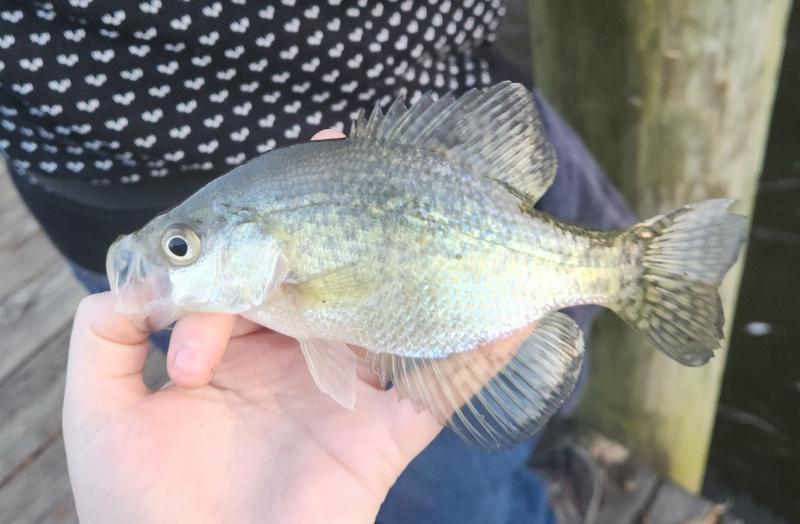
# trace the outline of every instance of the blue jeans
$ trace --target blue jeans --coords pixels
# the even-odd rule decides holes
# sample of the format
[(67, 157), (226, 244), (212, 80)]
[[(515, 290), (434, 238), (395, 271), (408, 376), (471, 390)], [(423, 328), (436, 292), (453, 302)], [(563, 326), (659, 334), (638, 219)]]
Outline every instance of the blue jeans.
[[(390, 491), (378, 515), (378, 521), (383, 524), (410, 523), (464, 524), (515, 523), (555, 524), (555, 517), (549, 505), (546, 485), (526, 465), (534, 447), (536, 437), (509, 450), (487, 453), (467, 447), (449, 429), (445, 429), (405, 470)], [(564, 221), (600, 229), (621, 229), (633, 223), (634, 218), (581, 141), (542, 97), (537, 95), (544, 125), (558, 153), (559, 167), (555, 182), (540, 201), (537, 207)], [(93, 293), (108, 290), (106, 276), (74, 266), (75, 276)], [(590, 324), (599, 308), (591, 306), (583, 306), (567, 311), (579, 324), (588, 338)], [(169, 330), (153, 334), (153, 343), (165, 351), (168, 345)], [(575, 392), (562, 410), (569, 409), (577, 396)]]

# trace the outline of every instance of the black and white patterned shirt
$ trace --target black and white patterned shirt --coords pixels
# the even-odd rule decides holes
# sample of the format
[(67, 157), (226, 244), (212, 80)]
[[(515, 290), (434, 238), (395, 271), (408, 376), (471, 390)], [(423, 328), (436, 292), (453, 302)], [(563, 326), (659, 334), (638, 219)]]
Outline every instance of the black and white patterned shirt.
[(493, 35), (503, 11), (503, 1), (345, 0), (259, 2), (255, 0), (136, 0), (129, 2), (98, 0), (54, 0), (47, 2), (3, 0), (0, 12), (0, 149), (18, 171), (33, 176), (79, 178), (97, 184), (136, 183), (146, 179), (209, 171), (221, 174), (244, 161), (286, 143), (306, 138), (322, 127), (344, 128), (358, 108), (370, 108), (376, 101), (386, 104), (402, 89), (412, 100), (426, 90), (454, 91), (491, 82), (486, 63), (476, 50)]
[(425, 91), (457, 92), (492, 84), (497, 61), (489, 46), (505, 9), (504, 0), (283, 0), (272, 2), (252, 0), (49, 0), (0, 0), (0, 147), (23, 199), (59, 249), (73, 262), (101, 272), (106, 249), (116, 235), (136, 229), (207, 182), (251, 158), (288, 143), (309, 139), (315, 131), (328, 127), (344, 130), (357, 110), (388, 103), (403, 90), (412, 102)]

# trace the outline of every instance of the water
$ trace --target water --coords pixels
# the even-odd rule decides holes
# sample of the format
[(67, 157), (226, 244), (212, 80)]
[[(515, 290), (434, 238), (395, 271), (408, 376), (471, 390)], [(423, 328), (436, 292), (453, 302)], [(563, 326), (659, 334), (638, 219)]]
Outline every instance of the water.
[(790, 19), (787, 44), (769, 137), (764, 169), (759, 188), (743, 278), (710, 454), (705, 487), (706, 494), (715, 498), (733, 496), (734, 510), (749, 522), (767, 522), (766, 510), (778, 517), (773, 521), (800, 522), (800, 343), (800, 162), (800, 2), (795, 1)]

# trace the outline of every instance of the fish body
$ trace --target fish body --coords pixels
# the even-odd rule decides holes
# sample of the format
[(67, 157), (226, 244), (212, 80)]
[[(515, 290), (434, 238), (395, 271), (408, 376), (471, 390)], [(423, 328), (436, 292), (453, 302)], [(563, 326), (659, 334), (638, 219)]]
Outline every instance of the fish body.
[[(584, 349), (579, 328), (558, 309), (579, 304), (599, 304), (613, 309), (670, 356), (690, 366), (706, 362), (721, 339), (722, 312), (716, 287), (738, 254), (744, 228), (744, 218), (726, 212), (730, 201), (712, 200), (639, 224), (629, 231), (597, 232), (562, 223), (532, 208), (555, 175), (555, 156), (541, 129), (530, 95), (521, 86), (505, 83), (484, 92), (475, 90), (461, 99), (427, 97), (408, 110), (400, 100), (384, 116), (377, 108), (368, 121), (360, 117), (348, 139), (301, 144), (270, 152), (216, 180), (138, 232), (118, 240), (109, 251), (108, 274), (121, 311), (147, 318), (156, 327), (167, 325), (188, 311), (234, 312), (298, 340), (317, 385), (341, 404), (354, 406), (355, 358), (347, 346), (365, 347), (372, 370), (404, 396), (458, 431), (466, 440), (488, 448), (511, 444), (534, 432), (561, 403), (575, 381)], [(536, 329), (518, 348), (500, 358), (491, 345), (536, 321)]]
[(518, 200), (495, 182), (466, 173), (453, 163), (425, 150), (390, 146), (374, 141), (357, 139), (303, 144), (267, 156), (258, 168), (242, 175), (240, 185), (249, 189), (241, 198), (242, 210), (257, 209), (264, 215), (260, 223), (268, 234), (281, 240), (281, 252), (290, 271), (285, 284), (274, 291), (269, 300), (244, 313), (248, 318), (294, 337), (333, 340), (409, 357), (440, 357), (455, 352), (466, 351), (499, 338), (555, 310), (580, 303), (602, 303), (613, 296), (620, 278), (618, 234), (588, 234), (576, 228), (564, 227), (545, 215), (521, 213)]

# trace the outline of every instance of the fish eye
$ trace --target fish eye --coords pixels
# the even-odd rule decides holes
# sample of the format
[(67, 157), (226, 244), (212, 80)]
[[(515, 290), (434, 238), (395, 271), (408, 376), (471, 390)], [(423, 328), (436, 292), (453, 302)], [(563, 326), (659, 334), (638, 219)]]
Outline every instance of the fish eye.
[(167, 244), (167, 248), (173, 256), (179, 258), (183, 258), (187, 256), (189, 250), (188, 241), (186, 238), (181, 235), (174, 235), (168, 239)]
[(190, 264), (199, 256), (200, 250), (200, 241), (198, 236), (190, 228), (183, 226), (174, 226), (167, 230), (163, 237), (162, 244), (162, 249), (167, 259), (175, 265), (181, 266)]

